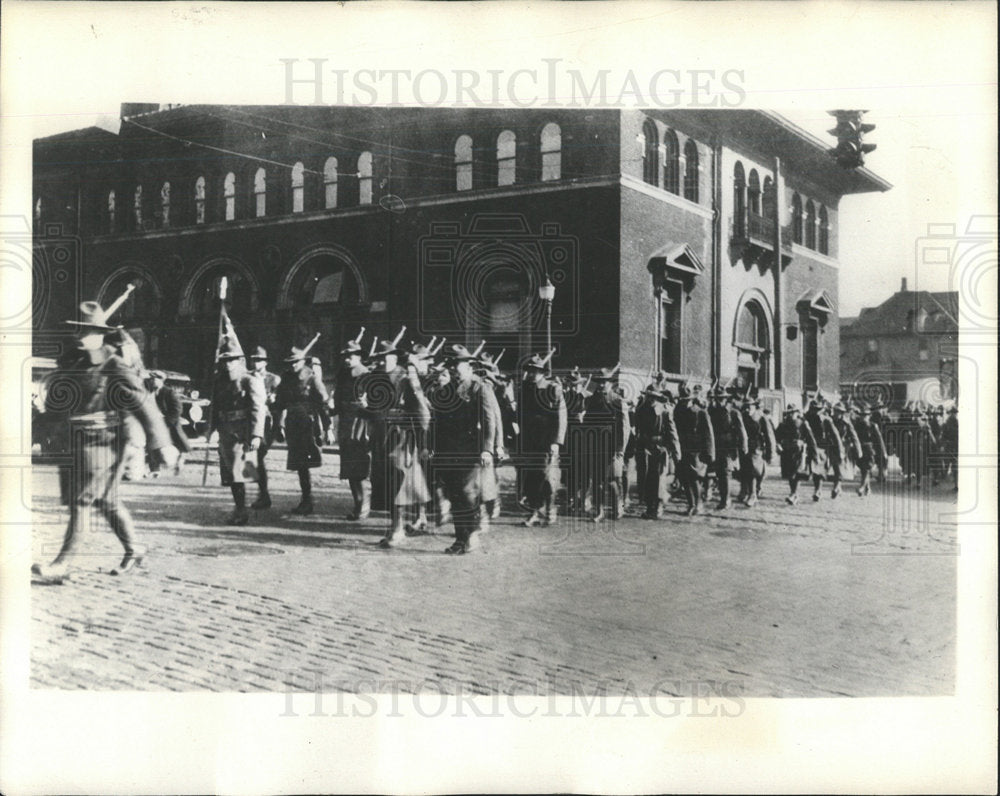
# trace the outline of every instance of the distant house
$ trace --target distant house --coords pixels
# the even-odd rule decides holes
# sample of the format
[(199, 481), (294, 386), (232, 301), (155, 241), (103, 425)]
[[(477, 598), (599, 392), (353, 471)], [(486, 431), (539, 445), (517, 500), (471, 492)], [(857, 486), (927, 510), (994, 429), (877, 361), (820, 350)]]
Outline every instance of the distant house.
[(899, 291), (877, 307), (864, 308), (857, 318), (840, 318), (841, 391), (868, 398), (879, 396), (897, 408), (911, 399), (934, 405), (957, 398), (958, 292), (909, 291), (904, 277)]

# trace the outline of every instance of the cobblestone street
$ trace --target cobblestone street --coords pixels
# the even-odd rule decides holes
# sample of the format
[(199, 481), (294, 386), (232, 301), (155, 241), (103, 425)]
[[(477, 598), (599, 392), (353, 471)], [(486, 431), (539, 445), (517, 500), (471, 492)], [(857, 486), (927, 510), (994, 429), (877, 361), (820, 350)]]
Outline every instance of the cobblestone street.
[[(124, 484), (124, 494), (149, 553), (143, 568), (123, 578), (108, 575), (121, 556), (117, 540), (100, 522), (85, 543), (71, 582), (32, 586), (31, 684), (37, 688), (237, 691), (338, 690), (358, 692), (433, 688), (451, 693), (569, 693), (571, 689), (684, 695), (694, 683), (725, 683), (749, 697), (947, 695), (954, 690), (956, 607), (954, 528), (937, 523), (955, 504), (949, 489), (856, 497), (851, 486), (836, 500), (809, 501), (785, 505), (786, 485), (771, 477), (760, 505), (686, 519), (673, 503), (661, 522), (628, 519), (600, 525), (566, 518), (550, 528), (522, 528), (508, 488), (503, 516), (484, 537), (482, 552), (458, 557), (442, 555), (451, 531), (410, 539), (404, 548), (384, 552), (375, 546), (386, 524), (385, 515), (355, 524), (341, 519), (350, 503), (331, 454), (316, 482), (316, 514), (302, 518), (287, 514), (298, 500), (294, 475), (279, 470), (285, 451), (272, 452), (274, 509), (255, 513), (248, 527), (223, 526), (230, 502), (213, 466), (203, 489), (198, 452), (182, 476)], [(59, 502), (55, 468), (37, 467), (34, 474), (34, 561), (49, 560), (59, 547), (67, 514)]]

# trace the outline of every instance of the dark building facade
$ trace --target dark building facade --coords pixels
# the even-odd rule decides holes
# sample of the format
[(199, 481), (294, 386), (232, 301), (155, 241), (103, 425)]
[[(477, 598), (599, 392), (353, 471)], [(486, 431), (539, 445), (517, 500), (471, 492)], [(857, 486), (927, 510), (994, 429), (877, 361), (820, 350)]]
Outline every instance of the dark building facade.
[(35, 141), (34, 159), (36, 269), (46, 277), (57, 251), (72, 242), (75, 291), (54, 289), (36, 318), (36, 340), (47, 341), (81, 294), (108, 304), (131, 283), (137, 287), (115, 318), (140, 340), (148, 364), (188, 372), (198, 381), (208, 373), (217, 329), (219, 277), (229, 278), (230, 311), (245, 347), (259, 343), (279, 353), (322, 332), (317, 351), (326, 363), (361, 324), (379, 336), (392, 336), (404, 323), (410, 333), (507, 349), (506, 367), (547, 344), (546, 308), (537, 291), (548, 278), (557, 290), (550, 312), (556, 368), (609, 366), (621, 360), (624, 374), (638, 382), (655, 367), (684, 380), (750, 383), (775, 404), (816, 388), (835, 391), (841, 379), (837, 313), (839, 201), (846, 194), (889, 189), (889, 185), (866, 169), (843, 171), (826, 153), (827, 146), (775, 114), (759, 111), (684, 111), (451, 109), (252, 106), (125, 107), (118, 135), (91, 128)]
[(932, 405), (958, 399), (957, 362), (959, 325), (958, 292), (910, 291), (904, 277), (900, 290), (878, 306), (864, 308), (856, 318), (846, 319), (841, 332), (841, 374), (842, 390), (867, 395), (878, 395), (895, 408), (901, 408), (907, 401), (918, 400)]

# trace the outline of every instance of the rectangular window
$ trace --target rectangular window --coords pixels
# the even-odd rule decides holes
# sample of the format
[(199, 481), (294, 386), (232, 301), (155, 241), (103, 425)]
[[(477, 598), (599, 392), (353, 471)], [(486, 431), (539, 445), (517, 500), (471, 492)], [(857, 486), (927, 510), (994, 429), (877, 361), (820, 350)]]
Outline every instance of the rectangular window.
[(682, 316), (683, 294), (682, 288), (679, 282), (668, 280), (665, 285), (660, 298), (660, 368), (670, 373), (682, 373)]
[(803, 370), (803, 388), (809, 390), (818, 388), (818, 329), (816, 320), (812, 318), (802, 319), (801, 328), (802, 332)]

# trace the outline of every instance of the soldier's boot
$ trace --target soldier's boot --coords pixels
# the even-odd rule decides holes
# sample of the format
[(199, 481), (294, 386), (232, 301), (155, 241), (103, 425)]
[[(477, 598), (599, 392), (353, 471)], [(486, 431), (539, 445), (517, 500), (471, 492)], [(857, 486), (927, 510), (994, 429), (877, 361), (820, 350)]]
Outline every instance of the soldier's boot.
[(841, 482), (838, 479), (834, 484), (831, 491), (831, 499), (836, 499), (842, 492)]
[(531, 515), (521, 523), (525, 527), (533, 527), (542, 523), (543, 519), (541, 510), (533, 510)]
[(731, 503), (729, 495), (729, 478), (728, 473), (720, 473), (718, 477), (719, 502), (717, 506), (717, 510), (725, 510), (731, 508)]
[(544, 516), (544, 525), (548, 526), (556, 522), (558, 518), (558, 508), (554, 497), (549, 497), (545, 502), (543, 506)]
[(396, 507), (393, 512), (394, 516), (392, 526), (385, 536), (379, 541), (379, 546), (384, 549), (398, 545), (406, 539), (406, 525), (401, 508)]
[(816, 478), (814, 481), (814, 492), (812, 496), (812, 501), (816, 502), (820, 501), (821, 497), (821, 489), (822, 479)]
[(257, 500), (251, 506), (252, 509), (259, 510), (268, 509), (272, 505), (268, 487), (268, 474), (262, 460), (258, 457), (259, 462), (258, 471), (258, 484), (259, 492)]
[(226, 524), (239, 526), (246, 525), (249, 520), (249, 514), (246, 507), (245, 492), (244, 484), (232, 484), (231, 489), (235, 505), (233, 512), (227, 517)]
[(311, 478), (309, 469), (300, 469), (298, 473), (302, 497), (299, 504), (292, 510), (291, 514), (302, 515), (309, 515), (313, 513), (313, 504), (311, 494)]
[[(489, 500), (483, 502), (481, 505), (481, 509), (480, 513), (482, 518), (488, 519), (492, 517), (498, 506), (498, 500)], [(498, 512), (496, 516), (500, 516)]]

